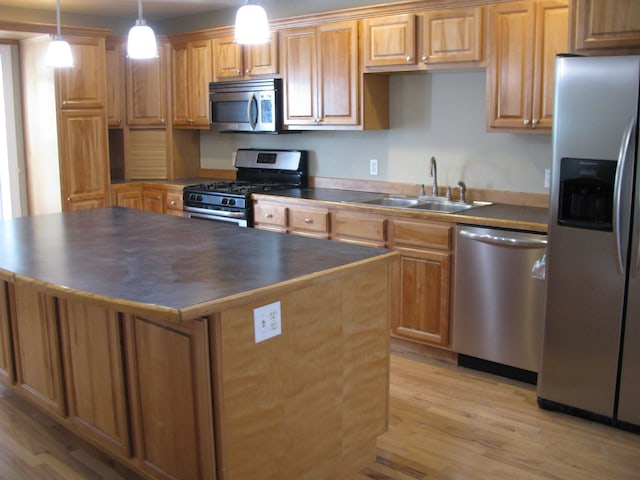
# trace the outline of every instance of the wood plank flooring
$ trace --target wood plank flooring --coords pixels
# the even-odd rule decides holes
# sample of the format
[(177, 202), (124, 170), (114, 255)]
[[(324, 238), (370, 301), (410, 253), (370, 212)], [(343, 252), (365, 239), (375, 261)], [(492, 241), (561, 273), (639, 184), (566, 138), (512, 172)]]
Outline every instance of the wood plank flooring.
[[(378, 460), (350, 480), (452, 480), (456, 479), (475, 480), (561, 480), (640, 480), (640, 436), (567, 415), (542, 410), (537, 407), (534, 387), (487, 374), (464, 369), (433, 359), (418, 360), (395, 352), (391, 358), (391, 393), (389, 430), (378, 439)], [(0, 479), (46, 479), (83, 480), (87, 479), (140, 480), (138, 476), (115, 463), (5, 388), (0, 386)]]

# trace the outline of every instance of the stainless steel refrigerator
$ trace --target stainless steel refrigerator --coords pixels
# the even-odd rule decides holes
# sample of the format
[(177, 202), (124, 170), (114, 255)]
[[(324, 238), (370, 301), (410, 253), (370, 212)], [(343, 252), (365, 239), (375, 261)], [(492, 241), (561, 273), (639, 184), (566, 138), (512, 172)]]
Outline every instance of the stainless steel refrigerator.
[(540, 406), (588, 416), (625, 428), (636, 429), (640, 424), (640, 179), (638, 156), (638, 136), (640, 73), (640, 56), (596, 57), (567, 57), (556, 59), (555, 107), (552, 140), (553, 158), (548, 239), (546, 307), (542, 351), (537, 393)]

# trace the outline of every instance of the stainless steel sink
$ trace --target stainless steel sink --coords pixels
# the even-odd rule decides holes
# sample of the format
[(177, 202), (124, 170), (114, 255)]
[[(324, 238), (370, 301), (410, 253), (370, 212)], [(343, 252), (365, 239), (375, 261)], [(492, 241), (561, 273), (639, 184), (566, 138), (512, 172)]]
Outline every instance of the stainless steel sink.
[(397, 208), (407, 208), (446, 213), (453, 213), (480, 207), (492, 204), (489, 202), (466, 202), (466, 203), (451, 201), (445, 197), (427, 196), (412, 196), (389, 194), (380, 194), (375, 196), (349, 201), (345, 202), (349, 203)]
[(373, 205), (392, 207), (414, 207), (418, 205), (420, 201), (419, 197), (415, 197), (399, 195), (383, 195), (377, 197), (353, 201), (348, 203), (355, 203)]

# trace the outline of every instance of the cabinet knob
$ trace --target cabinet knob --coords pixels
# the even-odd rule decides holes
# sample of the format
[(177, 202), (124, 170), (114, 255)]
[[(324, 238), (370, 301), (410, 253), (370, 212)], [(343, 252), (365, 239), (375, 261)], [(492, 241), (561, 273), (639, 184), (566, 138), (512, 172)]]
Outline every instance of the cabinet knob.
[(163, 117), (161, 120), (162, 125), (163, 124), (165, 124), (165, 120)]
[(407, 56), (406, 59), (407, 62), (411, 62), (413, 61), (413, 57), (409, 56)]
[(67, 197), (66, 201), (67, 199), (67, 202), (71, 203), (70, 202), (72, 201), (71, 197)]
[(525, 125), (523, 126), (527, 126), (529, 125), (529, 121), (528, 119), (524, 119), (523, 124)]
[(270, 219), (274, 218), (273, 217), (273, 214), (271, 213), (267, 213), (266, 215), (265, 213), (265, 218)]
[(236, 69), (236, 73), (238, 76), (241, 72), (239, 69)]
[(422, 55), (421, 57), (421, 61), (426, 62), (428, 60), (428, 56), (426, 55)]
[(174, 200), (171, 200), (170, 203), (171, 206), (176, 206), (177, 204), (178, 203)]
[(305, 218), (304, 221), (306, 224), (312, 224), (313, 222), (314, 221), (310, 218)]
[(535, 119), (535, 117), (532, 121), (532, 127), (535, 128), (536, 128), (536, 127), (538, 123), (538, 119)]
[(251, 70), (250, 69), (246, 69), (245, 72), (246, 74), (250, 74)]

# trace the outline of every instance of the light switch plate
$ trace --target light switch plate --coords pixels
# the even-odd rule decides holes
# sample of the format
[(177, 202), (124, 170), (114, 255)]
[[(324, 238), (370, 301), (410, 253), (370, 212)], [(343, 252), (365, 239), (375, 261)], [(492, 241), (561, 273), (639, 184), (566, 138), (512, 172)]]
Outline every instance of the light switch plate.
[(254, 309), (254, 321), (255, 343), (259, 343), (273, 337), (280, 335), (282, 330), (281, 319), (281, 305), (279, 301), (259, 307)]

